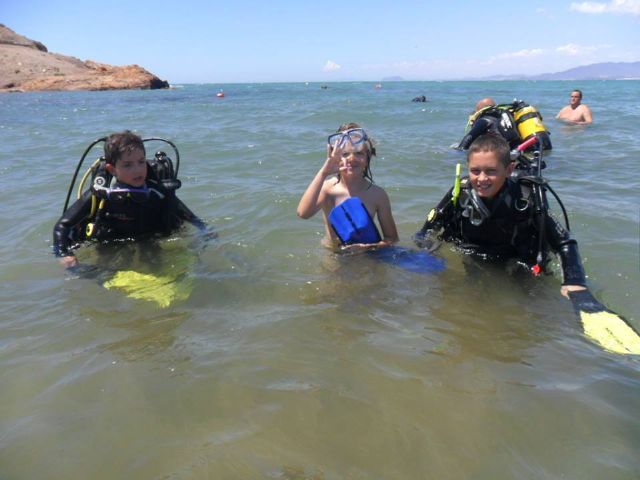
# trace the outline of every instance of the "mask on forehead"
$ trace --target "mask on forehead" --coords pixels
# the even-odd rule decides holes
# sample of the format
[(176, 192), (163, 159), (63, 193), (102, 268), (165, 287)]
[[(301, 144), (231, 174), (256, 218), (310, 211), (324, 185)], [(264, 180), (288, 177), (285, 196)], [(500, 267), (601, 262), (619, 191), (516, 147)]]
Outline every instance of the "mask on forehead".
[(349, 144), (353, 146), (363, 145), (368, 139), (368, 137), (365, 132), (363, 128), (354, 128), (344, 131), (333, 134), (328, 137), (328, 143), (333, 146), (343, 147)]

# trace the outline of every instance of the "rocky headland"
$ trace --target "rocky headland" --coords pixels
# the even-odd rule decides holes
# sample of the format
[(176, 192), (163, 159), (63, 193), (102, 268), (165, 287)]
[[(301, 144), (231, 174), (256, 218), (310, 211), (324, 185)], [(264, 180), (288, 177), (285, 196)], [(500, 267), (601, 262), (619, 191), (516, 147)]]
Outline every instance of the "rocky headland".
[(168, 82), (159, 78), (138, 65), (113, 66), (89, 60), (83, 61), (73, 57), (49, 52), (46, 46), (40, 42), (29, 39), (16, 33), (4, 25), (0, 23), (0, 92), (50, 91), (59, 90), (105, 90), (128, 89), (154, 89), (169, 88)]

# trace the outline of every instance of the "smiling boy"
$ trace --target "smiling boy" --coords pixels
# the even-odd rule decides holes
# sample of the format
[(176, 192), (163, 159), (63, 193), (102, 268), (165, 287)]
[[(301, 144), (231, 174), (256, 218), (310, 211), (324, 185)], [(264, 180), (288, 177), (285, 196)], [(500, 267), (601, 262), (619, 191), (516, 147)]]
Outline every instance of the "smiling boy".
[(469, 177), (462, 180), (459, 196), (455, 196), (453, 188), (429, 214), (428, 219), (421, 231), (416, 234), (415, 241), (421, 247), (427, 246), (433, 238), (452, 242), (468, 252), (478, 254), (486, 258), (501, 259), (514, 258), (537, 271), (544, 270), (548, 261), (546, 253), (550, 250), (558, 255), (562, 266), (563, 282), (561, 293), (566, 297), (570, 291), (584, 290), (586, 282), (576, 242), (562, 226), (547, 212), (539, 212), (536, 207), (530, 187), (523, 182), (511, 177), (515, 164), (510, 159), (510, 147), (503, 138), (493, 135), (484, 135), (477, 138), (469, 147), (467, 159)]

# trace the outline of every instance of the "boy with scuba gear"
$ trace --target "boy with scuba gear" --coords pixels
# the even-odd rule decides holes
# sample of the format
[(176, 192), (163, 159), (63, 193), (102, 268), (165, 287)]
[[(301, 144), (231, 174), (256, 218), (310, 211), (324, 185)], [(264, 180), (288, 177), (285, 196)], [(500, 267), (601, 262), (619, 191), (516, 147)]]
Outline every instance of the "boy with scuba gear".
[(536, 180), (532, 177), (511, 177), (515, 164), (511, 161), (509, 144), (502, 137), (495, 135), (484, 135), (477, 138), (469, 147), (467, 161), (469, 177), (461, 181), (457, 193), (454, 186), (430, 213), (422, 229), (416, 233), (414, 240), (419, 247), (431, 247), (436, 240), (450, 241), (469, 252), (496, 259), (514, 258), (528, 265), (536, 275), (544, 270), (548, 261), (547, 253), (550, 249), (559, 256), (562, 267), (563, 279), (561, 294), (567, 297), (570, 291), (586, 290), (586, 281), (576, 242), (562, 226), (535, 199), (535, 193), (528, 183)]
[[(390, 245), (398, 241), (398, 234), (392, 212), (389, 198), (385, 190), (373, 183), (370, 172), (370, 160), (375, 154), (375, 149), (371, 140), (363, 129), (356, 123), (348, 123), (339, 127), (337, 133), (329, 136), (326, 149), (327, 157), (324, 163), (311, 182), (302, 196), (297, 209), (297, 215), (304, 219), (310, 218), (322, 209), (325, 228), (324, 245), (333, 248), (339, 247), (343, 250), (361, 250)], [(370, 231), (377, 230), (372, 220), (377, 217), (382, 234), (360, 236), (356, 234), (343, 239), (339, 229), (332, 222), (331, 216), (335, 208), (342, 204), (356, 205), (352, 202), (358, 202), (357, 208), (363, 211), (363, 217), (370, 222), (361, 228)]]
[(92, 239), (100, 241), (119, 239), (134, 239), (155, 234), (168, 234), (177, 228), (186, 220), (202, 231), (207, 231), (206, 224), (194, 214), (174, 193), (180, 184), (176, 178), (163, 179), (151, 168), (145, 157), (146, 153), (143, 139), (130, 131), (124, 131), (100, 140), (104, 142), (104, 159), (94, 165), (91, 170), (96, 174), (90, 189), (79, 195), (78, 200), (65, 211), (54, 227), (53, 236), (54, 253), (66, 269), (78, 265), (78, 261), (72, 251), (81, 241)]

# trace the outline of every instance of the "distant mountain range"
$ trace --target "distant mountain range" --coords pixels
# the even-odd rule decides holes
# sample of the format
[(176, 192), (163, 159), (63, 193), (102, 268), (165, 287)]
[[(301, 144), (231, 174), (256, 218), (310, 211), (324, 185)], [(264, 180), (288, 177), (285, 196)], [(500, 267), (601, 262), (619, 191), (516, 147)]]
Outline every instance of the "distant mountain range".
[(633, 79), (640, 79), (640, 62), (607, 62), (603, 63), (598, 63), (577, 67), (560, 72), (535, 75), (505, 75), (486, 77), (482, 78), (485, 80), (576, 80), (610, 80)]
[[(466, 78), (463, 80), (612, 80), (635, 79), (640, 80), (640, 61), (638, 62), (610, 62), (598, 63), (572, 68), (561, 72), (540, 74), (536, 75), (497, 75), (478, 78)], [(390, 76), (382, 79), (382, 81), (400, 81), (405, 80), (401, 77), (397, 76)]]

